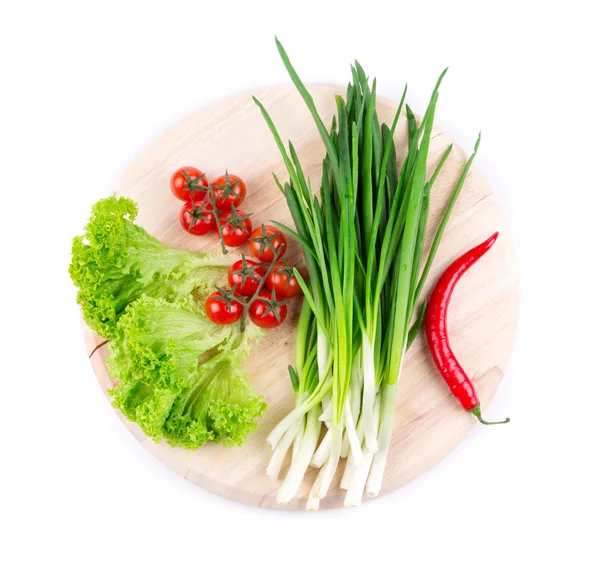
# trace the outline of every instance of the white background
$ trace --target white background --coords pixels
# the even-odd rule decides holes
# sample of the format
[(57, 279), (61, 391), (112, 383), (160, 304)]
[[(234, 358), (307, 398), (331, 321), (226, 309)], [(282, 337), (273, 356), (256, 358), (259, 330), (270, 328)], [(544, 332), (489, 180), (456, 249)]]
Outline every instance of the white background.
[[(346, 574), (599, 574), (599, 395), (598, 234), (600, 131), (597, 84), (599, 43), (591, 2), (403, 2), (386, 9), (383, 2), (249, 2), (139, 2), (3, 2), (0, 11), (1, 330), (0, 405), (0, 573), (9, 576), (25, 574), (325, 574), (339, 571)], [(487, 417), (512, 416), (512, 424), (501, 428), (478, 427), (450, 457), (408, 487), (351, 511), (341, 510), (313, 514), (276, 512), (242, 506), (206, 493), (175, 475), (143, 450), (120, 423), (99, 389), (84, 351), (73, 287), (67, 274), (71, 237), (80, 232), (93, 202), (113, 190), (121, 172), (162, 131), (202, 105), (243, 89), (288, 81), (272, 40), (278, 34), (304, 80), (346, 83), (351, 59), (358, 58), (386, 96), (396, 97), (407, 80), (412, 108), (422, 112), (433, 81), (444, 66), (450, 66), (438, 107), (437, 124), (466, 149), (482, 129), (483, 141), (477, 163), (505, 205), (517, 246), (521, 280), (521, 313), (517, 344), (505, 379)]]

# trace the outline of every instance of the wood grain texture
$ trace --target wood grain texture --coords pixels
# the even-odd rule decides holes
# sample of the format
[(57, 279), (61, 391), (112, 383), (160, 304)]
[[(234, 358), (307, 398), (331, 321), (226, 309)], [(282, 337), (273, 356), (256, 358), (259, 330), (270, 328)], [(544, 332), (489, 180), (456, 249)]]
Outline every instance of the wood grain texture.
[[(167, 245), (196, 251), (219, 250), (216, 237), (196, 238), (182, 230), (177, 219), (181, 204), (168, 190), (171, 172), (183, 165), (196, 165), (213, 178), (226, 171), (243, 176), (249, 189), (244, 210), (253, 213), (254, 226), (272, 219), (293, 225), (284, 199), (272, 181), (272, 170), (283, 180), (287, 175), (274, 142), (250, 94), (246, 93), (207, 107), (176, 124), (148, 147), (123, 174), (117, 193), (135, 198), (141, 206), (137, 222)], [(449, 315), (453, 348), (473, 380), (485, 411), (499, 385), (512, 347), (518, 316), (518, 287), (514, 252), (506, 222), (494, 195), (475, 165), (471, 171), (451, 217), (424, 293), (428, 293), (441, 271), (458, 256), (499, 229), (500, 238), (493, 248), (457, 285)], [(275, 503), (278, 484), (264, 474), (271, 452), (264, 439), (272, 428), (293, 406), (293, 396), (287, 373), (287, 364), (292, 364), (298, 306), (294, 304), (284, 325), (263, 338), (246, 367), (255, 390), (263, 394), (269, 406), (258, 429), (243, 447), (204, 446), (193, 452), (153, 443), (136, 426), (120, 415), (122, 421), (147, 450), (183, 477), (212, 492), (243, 503), (270, 508), (302, 509), (317, 470), (311, 469), (296, 499), (284, 506)], [(462, 411), (437, 373), (427, 352), (425, 337), (420, 334), (407, 355), (396, 405), (394, 433), (381, 494), (401, 487), (443, 459), (465, 438), (477, 420)], [(253, 91), (271, 113), (284, 141), (291, 139), (315, 188), (319, 181), (324, 148), (304, 104), (293, 87), (285, 86)], [(468, 157), (456, 144), (432, 191), (426, 251), (453, 188)], [(113, 385), (104, 365), (110, 352), (101, 339), (84, 325), (85, 343), (100, 384), (105, 391)], [(334, 86), (312, 85), (310, 89), (320, 114), (328, 121), (334, 113), (334, 94), (345, 92)], [(428, 169), (430, 175), (451, 140), (434, 128)], [(344, 493), (339, 489), (340, 469), (328, 496), (321, 504), (321, 508), (341, 507)], [(391, 121), (396, 104), (380, 98), (377, 109), (381, 121)], [(397, 131), (398, 158), (402, 158), (406, 148), (406, 118), (402, 116)], [(302, 258), (298, 244), (291, 240), (288, 252), (292, 260)]]

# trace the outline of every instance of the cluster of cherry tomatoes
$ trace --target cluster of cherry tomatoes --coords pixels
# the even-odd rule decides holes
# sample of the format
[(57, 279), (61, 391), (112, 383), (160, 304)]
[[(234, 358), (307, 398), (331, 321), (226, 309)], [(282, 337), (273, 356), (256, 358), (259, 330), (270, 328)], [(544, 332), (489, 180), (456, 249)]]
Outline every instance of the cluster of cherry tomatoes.
[(205, 306), (208, 318), (217, 324), (226, 325), (245, 320), (247, 315), (256, 324), (264, 328), (275, 328), (286, 320), (288, 299), (299, 295), (302, 291), (294, 272), (295, 267), (289, 265), (282, 259), (287, 249), (286, 238), (278, 228), (264, 224), (253, 230), (249, 214), (238, 209), (246, 196), (246, 186), (241, 178), (227, 172), (209, 184), (206, 174), (194, 167), (186, 166), (173, 173), (170, 183), (171, 190), (176, 197), (185, 202), (181, 209), (179, 219), (184, 230), (195, 235), (203, 235), (216, 230), (222, 243), (229, 247), (240, 247), (247, 241), (250, 251), (257, 260), (248, 259), (244, 256), (233, 264), (228, 273), (229, 288), (220, 288), (208, 297)]
[(184, 230), (194, 235), (203, 235), (215, 230), (221, 235), (225, 246), (235, 247), (240, 246), (250, 238), (252, 227), (249, 215), (238, 209), (246, 197), (246, 186), (243, 180), (236, 175), (225, 173), (209, 184), (205, 174), (195, 167), (185, 166), (172, 174), (170, 184), (171, 190), (176, 197), (185, 202), (181, 209), (179, 219)]
[[(214, 322), (220, 324), (232, 324), (248, 315), (253, 322), (263, 328), (274, 328), (283, 323), (287, 316), (287, 303), (290, 298), (297, 296), (301, 293), (301, 288), (294, 273), (294, 268), (281, 260), (271, 260), (266, 272), (262, 262), (250, 259), (243, 257), (233, 264), (228, 273), (228, 288), (220, 288), (208, 297), (205, 307), (208, 317)], [(276, 249), (276, 253), (282, 251)]]

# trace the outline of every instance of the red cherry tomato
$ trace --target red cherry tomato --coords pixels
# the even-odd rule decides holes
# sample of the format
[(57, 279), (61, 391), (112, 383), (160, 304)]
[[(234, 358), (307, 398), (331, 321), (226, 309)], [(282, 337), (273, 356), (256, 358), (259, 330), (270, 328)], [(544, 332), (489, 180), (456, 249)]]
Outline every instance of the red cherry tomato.
[(256, 292), (260, 282), (265, 273), (259, 262), (243, 258), (235, 262), (230, 269), (228, 273), (228, 281), (230, 286), (233, 287), (237, 285), (236, 292), (241, 295), (246, 296), (253, 296)]
[(212, 205), (204, 201), (198, 201), (194, 199), (189, 199), (182, 207), (180, 214), (180, 223), (184, 230), (194, 235), (203, 235), (209, 232), (215, 228), (216, 223), (212, 209)]
[(280, 259), (285, 253), (287, 246), (286, 240), (282, 232), (276, 227), (268, 225), (264, 225), (255, 229), (251, 234), (249, 240), (249, 246), (253, 255), (263, 262), (271, 262), (274, 258), (274, 254), (272, 248), (278, 253)]
[(275, 290), (275, 294), (282, 299), (295, 297), (302, 293), (302, 290), (293, 272), (293, 267), (287, 265), (282, 261), (278, 261), (273, 268), (267, 277), (266, 283), (269, 290)]
[(235, 323), (241, 318), (244, 308), (243, 304), (231, 296), (233, 291), (216, 291), (207, 298), (205, 305), (205, 310), (208, 317), (212, 322), (221, 325), (226, 325)]
[(188, 166), (184, 166), (172, 174), (170, 182), (170, 187), (173, 194), (179, 199), (186, 202), (193, 193), (196, 199), (201, 200), (205, 195), (207, 190), (208, 184), (205, 174), (195, 167)]
[(250, 219), (245, 212), (236, 210), (234, 205), (231, 211), (224, 212), (218, 217), (222, 228), (223, 240), (226, 246), (232, 247), (236, 247), (240, 246), (246, 242), (250, 236), (252, 228), (252, 224)]
[(287, 316), (287, 306), (278, 298), (273, 298), (272, 293), (266, 292), (260, 292), (258, 296), (250, 306), (249, 313), (251, 320), (260, 327), (268, 329), (277, 327), (283, 323)]
[(226, 172), (224, 175), (220, 176), (211, 183), (214, 190), (215, 200), (215, 205), (218, 210), (231, 210), (232, 206), (240, 206), (246, 196), (246, 185), (240, 177)]

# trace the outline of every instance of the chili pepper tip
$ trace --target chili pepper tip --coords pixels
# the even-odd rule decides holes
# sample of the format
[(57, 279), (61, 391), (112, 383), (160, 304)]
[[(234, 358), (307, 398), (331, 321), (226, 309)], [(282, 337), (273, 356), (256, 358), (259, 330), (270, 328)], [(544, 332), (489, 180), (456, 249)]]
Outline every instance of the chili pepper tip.
[(496, 241), (499, 235), (499, 231), (497, 231), (489, 237), (486, 241), (484, 241), (483, 245), (481, 245), (485, 247), (485, 250), (489, 250), (491, 247)]
[(480, 404), (477, 404), (474, 408), (468, 411), (476, 416), (480, 423), (487, 425), (504, 424), (510, 422), (510, 418), (506, 418), (505, 420), (501, 421), (496, 421), (490, 422), (483, 419), (481, 412)]

